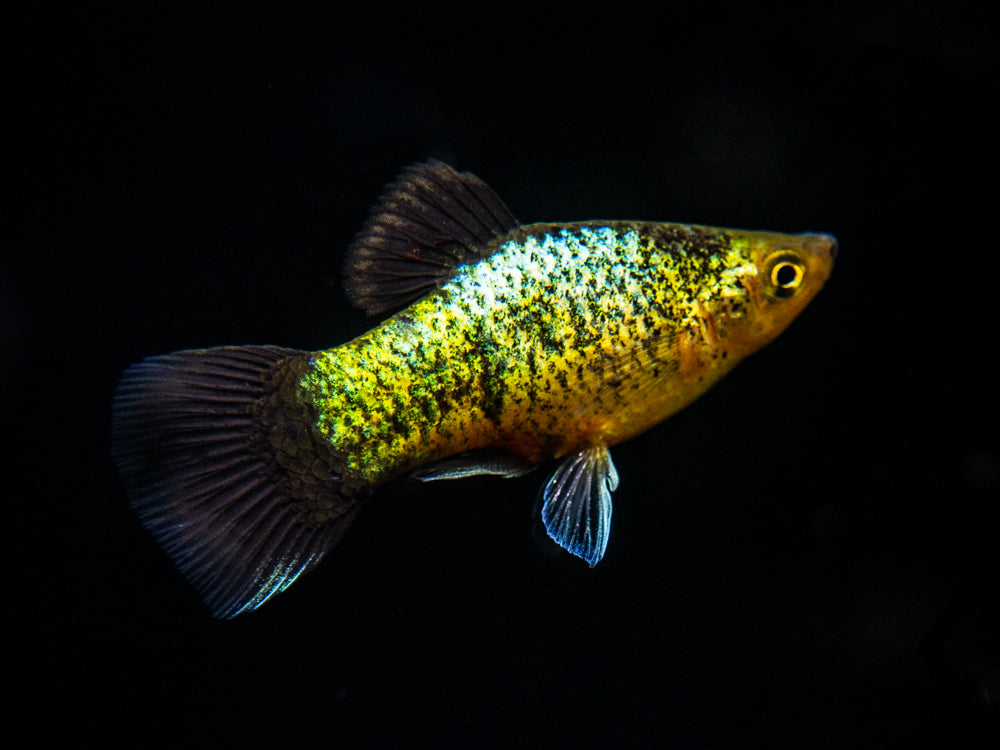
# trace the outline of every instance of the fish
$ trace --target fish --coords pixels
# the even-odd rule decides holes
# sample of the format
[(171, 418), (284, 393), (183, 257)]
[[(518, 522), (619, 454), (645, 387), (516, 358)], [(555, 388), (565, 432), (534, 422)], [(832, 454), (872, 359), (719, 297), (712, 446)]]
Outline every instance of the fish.
[(493, 190), (475, 175), (433, 160), (406, 167), (385, 189), (345, 256), (344, 287), (354, 305), (384, 321), (346, 344), (315, 352), (277, 346), (228, 346), (182, 351), (147, 358), (125, 370), (112, 397), (111, 452), (130, 505), (216, 617), (226, 619), (255, 610), (317, 565), (340, 540), (374, 490), (401, 475), (428, 482), (484, 475), (513, 479), (555, 461), (539, 495), (541, 522), (555, 543), (593, 567), (606, 553), (618, 476), (609, 448), (658, 424), (699, 397), (742, 360), (777, 337), (811, 301), (831, 274), (839, 243), (830, 234), (751, 231), (652, 221), (594, 221), (522, 224)]

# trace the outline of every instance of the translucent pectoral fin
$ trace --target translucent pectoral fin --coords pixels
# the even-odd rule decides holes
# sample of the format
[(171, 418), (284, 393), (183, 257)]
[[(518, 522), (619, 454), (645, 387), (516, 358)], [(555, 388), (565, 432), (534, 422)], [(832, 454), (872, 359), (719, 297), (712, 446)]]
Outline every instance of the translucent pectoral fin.
[(552, 475), (543, 491), (542, 519), (548, 535), (566, 550), (583, 559), (592, 567), (603, 557), (608, 541), (612, 511), (611, 493), (617, 488), (619, 478), (607, 447), (598, 446), (568, 456)]
[(466, 452), (420, 468), (411, 474), (412, 478), (425, 482), (430, 481), (465, 478), (474, 476), (487, 475), (499, 476), (505, 478), (515, 478), (528, 473), (535, 468), (535, 464), (527, 461), (521, 457), (502, 449), (486, 449)]

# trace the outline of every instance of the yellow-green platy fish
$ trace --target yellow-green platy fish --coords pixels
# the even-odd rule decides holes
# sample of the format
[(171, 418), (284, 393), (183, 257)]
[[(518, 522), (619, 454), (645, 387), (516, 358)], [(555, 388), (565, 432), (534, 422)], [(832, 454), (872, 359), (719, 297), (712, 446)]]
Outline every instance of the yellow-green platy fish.
[(408, 472), (425, 481), (483, 474), (516, 477), (547, 460), (560, 462), (542, 489), (541, 516), (547, 532), (560, 546), (594, 566), (605, 552), (618, 477), (608, 448), (644, 431), (693, 401), (748, 355), (774, 339), (812, 299), (830, 275), (838, 244), (826, 234), (785, 234), (639, 221), (602, 221), (521, 225), (494, 192), (475, 176), (434, 161), (407, 168), (385, 191), (347, 255), (346, 285), (353, 302), (372, 315), (407, 306), (365, 334), (336, 348), (312, 353), (270, 346), (225, 347), (177, 352), (144, 360), (125, 371), (113, 399), (113, 453), (133, 508), (217, 616), (227, 618), (257, 608), (319, 562), (342, 536), (362, 504), (380, 484)]

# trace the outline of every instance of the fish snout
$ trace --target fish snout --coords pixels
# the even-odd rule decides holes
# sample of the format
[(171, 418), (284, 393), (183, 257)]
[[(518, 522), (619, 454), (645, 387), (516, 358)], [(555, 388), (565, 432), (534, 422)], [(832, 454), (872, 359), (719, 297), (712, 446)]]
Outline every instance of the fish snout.
[(839, 248), (839, 244), (836, 238), (832, 235), (824, 233), (810, 233), (804, 239), (804, 248), (813, 255), (821, 259), (828, 260), (831, 265), (835, 262)]

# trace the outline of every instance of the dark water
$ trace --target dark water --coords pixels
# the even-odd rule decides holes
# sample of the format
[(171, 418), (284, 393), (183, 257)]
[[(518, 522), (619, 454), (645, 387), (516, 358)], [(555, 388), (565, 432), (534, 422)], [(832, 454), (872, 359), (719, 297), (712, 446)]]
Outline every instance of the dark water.
[[(9, 487), (14, 557), (7, 574), (14, 717), (42, 711), (24, 727), (38, 742), (98, 739), (111, 743), (509, 746), (876, 747), (921, 740), (974, 748), (995, 730), (1000, 687), (997, 502), (1000, 497), (996, 351), (996, 127), (984, 110), (998, 75), (992, 40), (976, 16), (931, 3), (775, 13), (665, 12), (660, 16), (436, 19), (422, 13), (286, 18), (246, 10), (163, 16), (121, 10), (29, 19), (17, 27), (9, 114), (15, 191), (7, 205), (0, 276)], [(215, 622), (128, 511), (108, 454), (108, 405), (118, 372), (141, 357), (187, 347), (253, 342), (323, 349), (360, 333), (371, 323), (347, 306), (339, 282), (341, 256), (382, 187), (403, 164), (437, 157), (484, 177), (523, 221), (638, 218), (837, 234), (841, 249), (832, 281), (792, 328), (689, 410), (613, 453), (621, 478), (608, 554), (594, 571), (567, 556), (551, 557), (533, 542), (531, 510), (540, 478), (387, 487), (325, 564), (261, 611), (229, 623)]]

